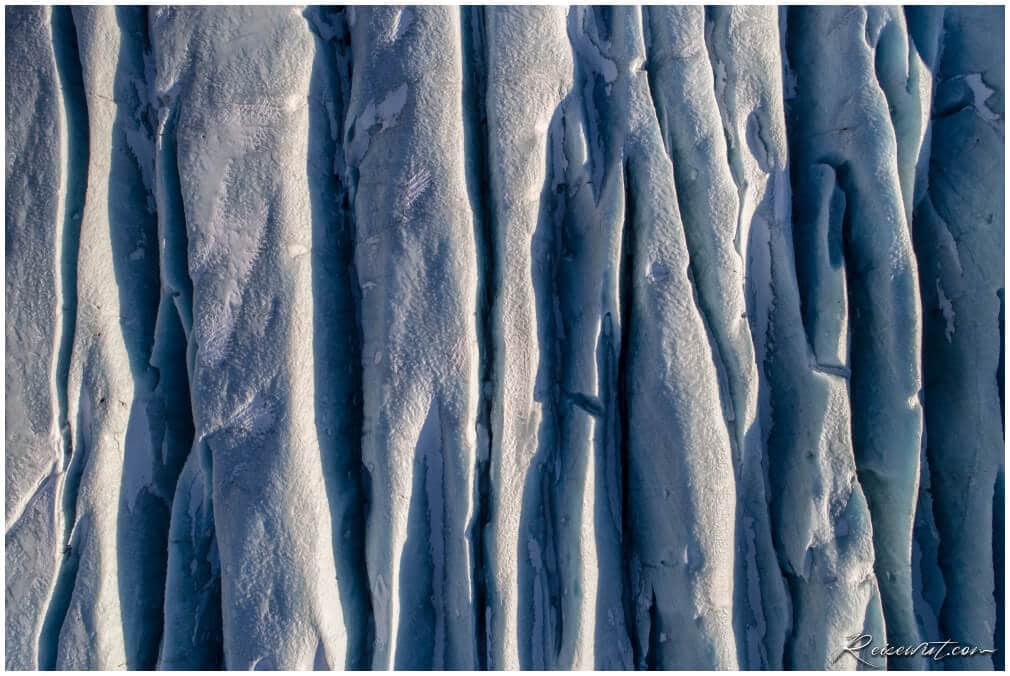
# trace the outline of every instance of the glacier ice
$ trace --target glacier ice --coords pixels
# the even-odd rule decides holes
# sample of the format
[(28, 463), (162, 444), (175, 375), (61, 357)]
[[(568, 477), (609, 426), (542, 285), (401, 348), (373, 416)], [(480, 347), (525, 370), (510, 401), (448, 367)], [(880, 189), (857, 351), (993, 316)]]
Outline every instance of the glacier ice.
[[(943, 661), (948, 668), (1004, 668), (1004, 19), (1002, 7), (143, 7), (18, 7), (6, 11), (6, 668), (234, 668), (745, 669), (856, 668), (848, 638), (869, 633), (880, 646), (946, 639), (997, 652)], [(866, 657), (880, 666), (925, 668), (926, 658)]]

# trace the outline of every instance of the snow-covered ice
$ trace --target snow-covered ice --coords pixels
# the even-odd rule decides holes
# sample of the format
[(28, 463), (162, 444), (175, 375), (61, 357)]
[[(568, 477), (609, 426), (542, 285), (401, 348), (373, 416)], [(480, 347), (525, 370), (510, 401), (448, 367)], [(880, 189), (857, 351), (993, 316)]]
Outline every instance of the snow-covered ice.
[[(878, 646), (950, 639), (998, 652), (943, 662), (949, 667), (1004, 667), (1004, 17), (1002, 7), (451, 7), (17, 7), (6, 13), (6, 668), (381, 669), (725, 669), (856, 668), (849, 637), (870, 633)], [(871, 658), (882, 667), (926, 667), (923, 658)]]

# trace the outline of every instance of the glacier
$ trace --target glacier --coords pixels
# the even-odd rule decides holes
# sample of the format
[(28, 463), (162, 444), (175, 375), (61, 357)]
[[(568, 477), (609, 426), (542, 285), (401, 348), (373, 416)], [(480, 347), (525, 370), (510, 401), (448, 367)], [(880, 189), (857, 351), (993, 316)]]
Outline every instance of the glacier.
[(1005, 669), (1004, 183), (1005, 179), (1004, 10), (1001, 6), (823, 7), (668, 6), (175, 7), (6, 7), (5, 665), (7, 669), (857, 669), (850, 637), (869, 634), (876, 646), (949, 640), (994, 651), (961, 658), (861, 656), (878, 668)]

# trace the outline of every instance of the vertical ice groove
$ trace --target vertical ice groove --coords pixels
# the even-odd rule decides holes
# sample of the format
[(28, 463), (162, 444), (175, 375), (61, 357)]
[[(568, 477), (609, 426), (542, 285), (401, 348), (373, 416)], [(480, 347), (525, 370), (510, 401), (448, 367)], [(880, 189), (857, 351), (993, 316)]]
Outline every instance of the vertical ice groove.
[[(756, 254), (767, 255), (765, 294), (755, 294), (754, 336), (767, 391), (761, 396), (761, 421), (767, 435), (767, 468), (773, 539), (789, 589), (791, 620), (781, 660), (785, 668), (855, 667), (855, 661), (837, 652), (848, 636), (865, 631), (880, 637), (884, 623), (879, 611), (879, 594), (873, 572), (872, 530), (865, 500), (856, 478), (849, 424), (848, 395), (845, 381), (833, 372), (824, 372), (815, 362), (803, 326), (796, 263), (787, 153), (781, 122), (767, 146), (775, 163), (768, 192), (770, 223), (754, 231)], [(782, 58), (783, 98), (787, 105), (797, 94), (787, 46), (793, 35), (792, 15), (782, 8), (778, 27)]]
[[(110, 183), (121, 186), (132, 176), (129, 193), (132, 212), (118, 219), (123, 223), (145, 220), (141, 246), (125, 248), (120, 254), (144, 269), (145, 298), (150, 304), (144, 338), (136, 346), (135, 368), (147, 370), (141, 378), (148, 389), (133, 402), (138, 411), (137, 423), (127, 434), (122, 480), (129, 492), (119, 504), (117, 542), (120, 562), (119, 591), (130, 607), (124, 630), (128, 666), (149, 669), (155, 667), (164, 630), (164, 610), (171, 514), (176, 484), (192, 443), (193, 429), (187, 362), (186, 325), (166, 288), (162, 268), (164, 259), (174, 262), (175, 252), (161, 246), (161, 220), (158, 213), (157, 154), (158, 110), (152, 95), (155, 86), (148, 9), (116, 8), (115, 18), (121, 37), (113, 93), (117, 108), (112, 143), (124, 146), (123, 157), (114, 165)], [(132, 278), (123, 274), (119, 284), (133, 285)], [(110, 194), (110, 202), (121, 198)], [(129, 275), (139, 274), (124, 268)]]
[[(108, 666), (153, 667), (160, 636), (169, 505), (188, 437), (185, 414), (178, 421), (167, 412), (183, 364), (167, 362), (164, 342), (155, 346), (159, 283), (155, 204), (153, 193), (153, 124), (148, 96), (146, 59), (148, 50), (146, 9), (77, 10), (74, 14), (87, 107), (89, 135), (88, 199), (82, 216), (78, 284), (80, 302), (70, 374), (72, 399), (70, 417), (76, 448), (84, 451), (73, 542), (79, 569), (60, 639), (58, 664), (65, 667)], [(121, 616), (121, 626), (95, 619)]]
[[(157, 664), (160, 669), (195, 668), (221, 668), (223, 659), (220, 575), (214, 531), (209, 468), (202, 444), (191, 442), (173, 496), (169, 526), (163, 628)], [(180, 112), (179, 94), (170, 45), (159, 39), (161, 25), (172, 17), (171, 10), (148, 10), (148, 27), (152, 40), (150, 96), (157, 112), (155, 144), (155, 193), (157, 206), (162, 298), (159, 308), (159, 321), (171, 326), (174, 313), (183, 332), (181, 350), (186, 376), (187, 398), (176, 405), (186, 410), (191, 438), (195, 420), (191, 384), (196, 345), (193, 336), (193, 283), (189, 273), (188, 236), (184, 201), (179, 170), (177, 128)]]
[[(791, 103), (794, 124), (790, 128), (792, 171), (796, 211), (797, 261), (803, 261), (817, 231), (810, 195), (818, 164), (833, 166), (837, 183), (844, 196), (840, 257), (843, 261), (849, 318), (848, 365), (853, 446), (859, 478), (872, 514), (875, 564), (891, 644), (915, 644), (919, 637), (912, 601), (911, 559), (913, 520), (918, 488), (920, 446), (922, 434), (920, 340), (922, 324), (915, 262), (902, 187), (902, 155), (908, 134), (894, 129), (886, 95), (877, 84), (875, 61), (884, 70), (908, 62), (904, 54), (874, 54), (872, 43), (882, 20), (875, 8), (854, 10), (795, 10), (796, 31), (790, 30), (790, 60), (797, 73), (798, 91)], [(823, 74), (842, 62), (855, 69), (856, 77), (831, 84)], [(798, 264), (801, 288), (812, 289), (819, 275)], [(899, 52), (904, 40), (898, 45), (884, 32), (884, 47)], [(808, 305), (808, 311), (820, 314), (831, 309)]]
[[(309, 189), (309, 100), (313, 37), (303, 15), (291, 9), (214, 9), (166, 8), (155, 16), (159, 95), (183, 97), (175, 127), (178, 175), (187, 232), (189, 274), (193, 283), (190, 380), (195, 442), (180, 481), (173, 517), (173, 553), (168, 582), (183, 592), (160, 656), (163, 665), (205, 663), (217, 659), (217, 615), (202, 609), (216, 601), (216, 579), (220, 576), (221, 637), (226, 667), (300, 668), (322, 661), (334, 666), (346, 664), (348, 648), (334, 552), (333, 515), (329, 506), (327, 484), (330, 459), (321, 455), (314, 407), (303, 403), (316, 401), (312, 343), (312, 275), (311, 256), (312, 195)], [(247, 63), (267, 64), (264, 71), (241, 67)], [(182, 613), (188, 608), (198, 610), (188, 619)]]
[(78, 264), (80, 241), (80, 231), (88, 179), (89, 135), (87, 104), (85, 99), (76, 31), (71, 14), (63, 7), (52, 11), (52, 38), (63, 108), (62, 122), (63, 130), (60, 147), (66, 158), (60, 190), (63, 197), (61, 216), (60, 268), (62, 321), (56, 374), (60, 432), (63, 442), (63, 456), (59, 465), (64, 472), (68, 471), (73, 452), (73, 447), (68, 419), (68, 379), (78, 308)]
[(70, 452), (66, 430), (66, 375), (76, 302), (73, 275), (76, 271), (76, 234), (82, 193), (78, 117), (72, 117), (81, 83), (70, 76), (63, 46), (54, 39), (62, 36), (62, 10), (24, 7), (6, 9), (6, 253), (6, 309), (5, 484), (5, 557), (7, 573), (6, 669), (34, 669), (47, 664), (55, 642), (50, 628), (62, 618), (62, 596), (53, 588), (61, 567), (64, 526), (60, 503), (66, 480), (66, 466)]
[(572, 58), (573, 91), (562, 106), (560, 140), (563, 162), (552, 161), (559, 208), (553, 228), (554, 294), (556, 298), (554, 374), (557, 395), (552, 423), (556, 434), (552, 489), (553, 537), (557, 559), (559, 601), (555, 668), (628, 668), (633, 656), (625, 614), (621, 530), (621, 479), (616, 467), (620, 455), (616, 360), (621, 350), (620, 273), (625, 191), (622, 166), (629, 121), (621, 106), (629, 75), (621, 70), (630, 68), (636, 47), (632, 24), (638, 15), (621, 10), (578, 7), (568, 11), (567, 30)]
[[(623, 170), (626, 191), (619, 272), (620, 346), (616, 364), (617, 372), (615, 395), (618, 421), (618, 454), (620, 482), (617, 488), (620, 492), (619, 506), (620, 516), (622, 608), (631, 650), (632, 668), (644, 663), (654, 669), (656, 665), (640, 654), (641, 650), (638, 633), (639, 629), (635, 615), (636, 593), (639, 572), (636, 568), (637, 561), (634, 548), (634, 521), (631, 507), (632, 487), (629, 468), (631, 444), (630, 409), (630, 369), (632, 328), (636, 320), (633, 314), (635, 257), (638, 246), (635, 230), (632, 226), (634, 198), (628, 191), (629, 181), (627, 160)], [(650, 616), (650, 629), (656, 624)], [(648, 24), (643, 23), (647, 34)], [(651, 642), (648, 651), (653, 652)], [(643, 15), (647, 10), (643, 7)]]
[(651, 8), (648, 14), (651, 38), (648, 63), (650, 87), (666, 148), (671, 157), (690, 258), (689, 266), (700, 312), (711, 335), (723, 386), (724, 413), (730, 433), (738, 495), (735, 624), (741, 662), (754, 668), (777, 665), (788, 625), (788, 604), (771, 540), (764, 474), (764, 437), (758, 412), (761, 377), (750, 321), (762, 313), (764, 300), (770, 293), (763, 236), (774, 218), (771, 185), (784, 157), (774, 155), (784, 132), (782, 112), (777, 16), (766, 11), (714, 8), (705, 13), (701, 8)]
[(571, 57), (563, 8), (485, 8), (487, 157), (496, 170), (490, 173), (488, 189), (492, 227), (488, 245), (496, 262), (496, 292), (490, 312), (493, 365), (491, 424), (493, 431), (488, 469), (488, 519), (484, 537), (488, 585), (486, 606), (488, 642), (486, 665), (492, 669), (543, 668), (553, 663), (550, 618), (553, 612), (553, 548), (547, 523), (552, 517), (546, 489), (554, 449), (553, 418), (554, 270), (553, 243), (556, 167), (564, 162), (558, 149), (562, 101), (571, 89)]
[(495, 220), (489, 195), (490, 177), (487, 101), (488, 93), (488, 48), (486, 32), (486, 8), (469, 7), (460, 9), (462, 39), (464, 156), (467, 166), (466, 171), (467, 189), (475, 227), (477, 292), (475, 306), (479, 379), (479, 402), (476, 420), (476, 453), (473, 519), (468, 527), (473, 562), (476, 668), (487, 668), (489, 643), (487, 622), (488, 594), (487, 549), (484, 540), (492, 506), (489, 499), (490, 481), (490, 454), (496, 432), (492, 424), (493, 397), (495, 392), (494, 311), (498, 286), (498, 258), (494, 243)]
[(799, 291), (795, 270), (793, 236), (788, 214), (789, 189), (782, 169), (775, 180), (776, 213), (785, 215), (776, 219), (768, 234), (773, 301), (770, 306), (765, 366), (769, 391), (765, 426), (768, 431), (768, 467), (772, 533), (783, 571), (788, 583), (792, 617), (782, 660), (784, 668), (822, 668), (827, 664), (853, 669), (854, 660), (838, 659), (837, 647), (851, 635), (865, 632), (878, 636), (884, 630), (873, 567), (872, 530), (865, 499), (856, 477), (849, 426), (848, 391), (843, 378), (815, 370), (801, 318)]
[[(996, 540), (1003, 536), (996, 511), (1004, 509), (999, 484), (1003, 471), (1004, 441), (1001, 390), (988, 374), (998, 369), (1002, 379), (1001, 338), (1002, 308), (1005, 204), (1002, 189), (1005, 176), (1003, 135), (980, 108), (983, 103), (1002, 118), (1004, 114), (1004, 61), (1002, 47), (1004, 37), (1003, 8), (947, 7), (940, 16), (920, 15), (910, 24), (916, 44), (934, 68), (933, 104), (923, 191), (915, 203), (913, 235), (919, 270), (923, 323), (924, 401), (932, 514), (938, 540), (937, 557), (945, 591), (939, 610), (938, 631), (942, 637), (993, 648), (994, 630), (1002, 613), (1001, 572)], [(976, 75), (994, 91), (985, 102), (979, 100), (966, 78)], [(973, 658), (970, 667), (987, 668), (994, 664), (988, 656)]]
[[(904, 129), (914, 132), (915, 155), (911, 156), (907, 134), (897, 134), (902, 184), (906, 211), (920, 268), (919, 280), (921, 294), (923, 281), (919, 239), (915, 222), (916, 209), (927, 198), (932, 130), (932, 106), (942, 38), (944, 7), (905, 7), (903, 16), (907, 37), (907, 86), (901, 82), (900, 69), (893, 66), (892, 83), (878, 73), (878, 81), (892, 105), (892, 118), (896, 131)], [(912, 547), (912, 571), (913, 605), (921, 636), (925, 640), (942, 640), (938, 620), (946, 590), (938, 560), (939, 536), (933, 511), (930, 462), (928, 451), (928, 429), (924, 429), (920, 453), (920, 485), (917, 499)], [(926, 377), (925, 348), (922, 354), (924, 381)]]
[(368, 486), (361, 460), (361, 364), (360, 291), (353, 263), (355, 226), (350, 200), (353, 186), (344, 169), (343, 133), (351, 83), (350, 36), (345, 8), (309, 7), (303, 13), (315, 38), (315, 52), (309, 89), (309, 153), (307, 165), (312, 206), (313, 367), (316, 386), (315, 416), (327, 485), (327, 493), (333, 520), (333, 548), (348, 643), (346, 663), (332, 666), (362, 669), (371, 664), (372, 619), (369, 595), (361, 592), (368, 586), (364, 552), (365, 531), (364, 524), (368, 508)]
[[(625, 499), (632, 525), (632, 574), (637, 666), (733, 668), (739, 665), (733, 623), (735, 487), (730, 439), (724, 422), (702, 412), (720, 411), (719, 377), (705, 322), (696, 305), (673, 165), (666, 151), (644, 64), (646, 55), (642, 17), (638, 9), (616, 9), (610, 33), (618, 66), (621, 106), (614, 106), (626, 130), (621, 140), (619, 157), (626, 158), (627, 168), (620, 176), (628, 220), (623, 227), (632, 229), (629, 276), (633, 323), (628, 329), (626, 390), (627, 468), (631, 495)], [(657, 35), (650, 25), (649, 37), (654, 44)]]
[(78, 282), (81, 231), (89, 168), (89, 123), (83, 83), (82, 69), (74, 20), (68, 8), (52, 8), (51, 13), (52, 41), (63, 108), (61, 122), (63, 136), (59, 144), (64, 158), (63, 175), (60, 186), (62, 195), (60, 264), (62, 324), (60, 330), (60, 346), (56, 368), (56, 381), (62, 454), (58, 465), (63, 475), (57, 494), (59, 514), (54, 520), (61, 532), (58, 544), (59, 569), (46, 610), (39, 640), (39, 668), (54, 668), (57, 664), (60, 633), (67, 615), (78, 570), (79, 554), (73, 547), (77, 523), (78, 495), (81, 474), (86, 458), (86, 451), (78, 447), (71, 416), (73, 394), (70, 374), (77, 327), (79, 303)]
[[(355, 8), (351, 36), (354, 72), (344, 136), (349, 175), (355, 176), (355, 265), (361, 287), (364, 418), (362, 458), (372, 480), (372, 501), (367, 525), (366, 552), (375, 623), (373, 667), (464, 668), (477, 664), (473, 553), (467, 530), (473, 525), (477, 418), (481, 394), (475, 310), (477, 306), (477, 264), (474, 220), (466, 189), (460, 12), (454, 8), (410, 7), (413, 20), (407, 26), (397, 8)], [(417, 57), (408, 60), (390, 59), (390, 54), (408, 51)]]

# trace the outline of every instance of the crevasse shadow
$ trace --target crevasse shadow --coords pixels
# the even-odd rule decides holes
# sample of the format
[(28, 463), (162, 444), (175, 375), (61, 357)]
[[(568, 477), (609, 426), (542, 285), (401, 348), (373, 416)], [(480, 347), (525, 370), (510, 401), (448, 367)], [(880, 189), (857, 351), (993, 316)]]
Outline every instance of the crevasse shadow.
[[(62, 335), (55, 372), (61, 407), (59, 422), (62, 428), (62, 441), (66, 475), (59, 508), (63, 513), (63, 528), (61, 545), (65, 547), (38, 640), (39, 649), (38, 666), (42, 669), (54, 669), (57, 663), (59, 638), (72, 596), (79, 563), (79, 552), (68, 546), (75, 519), (76, 501), (85, 455), (78, 451), (78, 440), (73, 438), (67, 408), (67, 386), (77, 314), (77, 266), (81, 221), (86, 192), (90, 150), (87, 105), (85, 97), (76, 32), (70, 7), (52, 8), (51, 23), (53, 50), (66, 119), (66, 167), (67, 175), (60, 268), (63, 305), (62, 310)], [(13, 16), (8, 13), (8, 36), (12, 36), (10, 23)], [(74, 429), (80, 429), (79, 421), (74, 421)]]
[(140, 164), (153, 161), (154, 114), (137, 83), (145, 83), (145, 54), (150, 51), (146, 8), (118, 6), (115, 11), (121, 38), (113, 89), (117, 109), (112, 131), (108, 213), (113, 264), (119, 297), (120, 325), (134, 385), (133, 402), (110, 402), (106, 405), (131, 407), (123, 448), (122, 475), (117, 522), (117, 570), (127, 669), (153, 669), (156, 663), (162, 630), (169, 522), (175, 485), (192, 440), (184, 333), (176, 313), (158, 314), (160, 290), (157, 221), (152, 188), (144, 179), (153, 176), (153, 167)]
[(542, 404), (544, 410), (537, 436), (538, 444), (523, 491), (517, 565), (519, 589), (518, 647), (520, 668), (546, 669), (554, 666), (557, 646), (560, 642), (560, 589), (557, 568), (557, 553), (553, 537), (555, 523), (554, 506), (556, 498), (552, 477), (558, 451), (557, 390), (556, 386), (558, 365), (557, 332), (554, 304), (556, 238), (560, 197), (553, 186), (554, 141), (560, 132), (563, 104), (555, 112), (549, 125), (545, 183), (541, 192), (539, 221), (531, 239), (530, 256), (537, 322), (537, 338), (540, 354), (534, 388), (534, 399)]
[(312, 214), (312, 245), (311, 256), (313, 312), (313, 354), (315, 393), (315, 421), (332, 523), (334, 557), (348, 645), (345, 669), (367, 669), (371, 664), (373, 623), (365, 556), (365, 524), (370, 502), (367, 473), (361, 462), (361, 439), (363, 418), (361, 336), (358, 303), (360, 296), (354, 264), (354, 220), (347, 187), (338, 171), (343, 164), (343, 118), (349, 94), (349, 37), (343, 8), (313, 7), (304, 12), (316, 45), (310, 80), (307, 172)]
[[(519, 654), (521, 668), (572, 668), (579, 635), (592, 636), (596, 669), (630, 668), (633, 623), (626, 602), (629, 585), (630, 517), (625, 511), (622, 429), (627, 412), (620, 371), (625, 365), (621, 341), (624, 299), (612, 296), (605, 268), (613, 238), (598, 231), (609, 221), (600, 217), (600, 200), (611, 200), (622, 179), (620, 158), (613, 155), (622, 125), (604, 96), (600, 74), (576, 54), (571, 92), (557, 105), (548, 128), (546, 168), (539, 216), (530, 247), (539, 358), (533, 396), (544, 408), (534, 456), (524, 488), (518, 555), (519, 591)], [(599, 593), (577, 602), (593, 604), (590, 626), (572, 627), (583, 618), (566, 616), (574, 607), (568, 599), (586, 592), (570, 576), (586, 565), (600, 569)], [(588, 166), (571, 175), (557, 175), (560, 166), (572, 168), (563, 148), (571, 127), (581, 124), (592, 147)], [(570, 39), (589, 27), (606, 40), (616, 19), (608, 10), (593, 11), (592, 16), (571, 12), (567, 20)], [(579, 521), (592, 523), (596, 561), (581, 562)], [(589, 171), (598, 195), (579, 175)], [(582, 495), (587, 480), (595, 487), (592, 496)], [(627, 280), (619, 279), (620, 295), (628, 293)]]
[(444, 658), (439, 661), (437, 653), (444, 652), (437, 643), (444, 640), (444, 614), (439, 602), (444, 595), (436, 586), (443, 584), (444, 577), (436, 577), (436, 551), (444, 550), (444, 545), (436, 550), (435, 537), (444, 538), (442, 501), (441, 492), (444, 486), (442, 466), (443, 448), (439, 404), (432, 401), (419, 435), (414, 453), (410, 505), (408, 511), (407, 537), (404, 544), (398, 583), (399, 589), (400, 614), (394, 669), (431, 669), (444, 667)]

